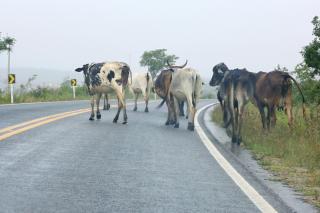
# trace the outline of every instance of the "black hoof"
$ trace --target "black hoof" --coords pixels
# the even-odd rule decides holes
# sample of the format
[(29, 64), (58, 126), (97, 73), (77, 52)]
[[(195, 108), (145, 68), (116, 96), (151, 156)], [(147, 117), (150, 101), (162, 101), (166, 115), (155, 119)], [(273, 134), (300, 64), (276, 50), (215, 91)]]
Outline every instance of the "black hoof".
[(179, 113), (179, 117), (180, 116), (182, 117), (186, 115), (183, 113)]
[(114, 118), (113, 123), (117, 123), (117, 119), (115, 119)]
[(145, 112), (149, 112), (147, 106), (145, 109)]
[(187, 129), (191, 131), (194, 131), (194, 124), (190, 123), (188, 123), (188, 128)]
[(95, 120), (94, 119), (94, 117), (92, 116), (88, 119), (91, 121)]
[(97, 119), (101, 119), (101, 114), (97, 114)]
[(168, 122), (170, 123), (168, 124), (172, 125), (176, 124), (176, 122), (172, 120)]
[(237, 139), (234, 135), (232, 138), (232, 143), (237, 143)]
[(179, 128), (179, 123), (176, 123), (174, 126), (174, 128)]
[(171, 122), (167, 121), (165, 123), (166, 127), (168, 125), (170, 125), (170, 123)]
[(186, 119), (188, 119), (188, 116), (186, 116)]
[(110, 104), (107, 104), (106, 110), (109, 110), (110, 108)]
[(137, 107), (134, 107), (133, 111), (137, 111)]
[(128, 122), (127, 121), (123, 121), (122, 124), (127, 124)]

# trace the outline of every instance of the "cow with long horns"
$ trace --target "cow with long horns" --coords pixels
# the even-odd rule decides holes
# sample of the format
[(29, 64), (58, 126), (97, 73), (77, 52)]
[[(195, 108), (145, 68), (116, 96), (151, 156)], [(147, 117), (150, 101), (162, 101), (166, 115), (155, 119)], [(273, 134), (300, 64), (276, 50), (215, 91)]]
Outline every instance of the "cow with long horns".
[[(168, 110), (168, 114), (167, 119), (165, 123), (165, 125), (175, 124), (174, 111), (173, 98), (170, 99), (169, 89), (171, 84), (172, 78), (172, 73), (173, 69), (178, 69), (178, 68), (182, 69), (187, 65), (187, 61), (181, 66), (175, 66), (171, 68), (162, 70), (156, 77), (154, 84), (154, 89), (156, 93), (159, 97), (163, 99), (159, 106), (157, 107), (159, 108), (165, 103), (166, 103)], [(167, 61), (168, 67), (170, 67), (170, 65)]]

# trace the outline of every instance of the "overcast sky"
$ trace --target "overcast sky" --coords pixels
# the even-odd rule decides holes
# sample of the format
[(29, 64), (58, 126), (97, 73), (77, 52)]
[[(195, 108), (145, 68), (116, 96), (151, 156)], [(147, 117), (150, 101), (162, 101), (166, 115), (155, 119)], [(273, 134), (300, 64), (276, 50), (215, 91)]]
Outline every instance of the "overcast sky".
[[(7, 35), (15, 37), (17, 41), (12, 54), (12, 70), (19, 68), (46, 68), (52, 70), (62, 70), (66, 76), (80, 76), (73, 70), (78, 66), (90, 62), (98, 62), (108, 60), (118, 60), (126, 62), (131, 65), (133, 72), (145, 69), (139, 67), (140, 57), (145, 50), (151, 50), (159, 48), (166, 48), (170, 54), (175, 54), (180, 57), (178, 63), (184, 63), (185, 59), (189, 59), (189, 66), (196, 68), (205, 77), (210, 77), (212, 66), (220, 62), (225, 62), (230, 68), (245, 67), (249, 70), (255, 72), (262, 70), (270, 71), (278, 64), (285, 66), (291, 70), (302, 61), (300, 50), (313, 39), (311, 19), (316, 15), (320, 15), (320, 0), (225, 0), (221, 1), (207, 0), (188, 1), (184, 0), (161, 0), (157, 1), (147, 0), (108, 0), (103, 1), (57, 0), (53, 1), (37, 0), (0, 0), (1, 9), (0, 18), (0, 30), (3, 36)], [(6, 56), (3, 52), (0, 56), (0, 67), (6, 67)]]

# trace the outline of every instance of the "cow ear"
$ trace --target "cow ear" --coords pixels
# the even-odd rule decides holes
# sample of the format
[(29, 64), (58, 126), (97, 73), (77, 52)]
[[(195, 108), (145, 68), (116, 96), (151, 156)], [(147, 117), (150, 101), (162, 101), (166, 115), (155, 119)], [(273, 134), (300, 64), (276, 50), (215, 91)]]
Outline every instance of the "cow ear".
[(83, 71), (83, 68), (76, 68), (75, 70), (76, 72), (80, 72)]

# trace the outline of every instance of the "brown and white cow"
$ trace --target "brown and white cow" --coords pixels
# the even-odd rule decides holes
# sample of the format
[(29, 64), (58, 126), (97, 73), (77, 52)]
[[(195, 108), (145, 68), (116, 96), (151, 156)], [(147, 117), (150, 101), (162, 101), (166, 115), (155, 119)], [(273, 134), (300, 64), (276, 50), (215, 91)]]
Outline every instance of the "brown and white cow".
[(194, 69), (190, 68), (185, 68), (181, 69), (181, 68), (176, 69), (172, 66), (170, 66), (171, 70), (173, 71), (171, 84), (169, 90), (171, 97), (174, 101), (174, 108), (175, 128), (179, 128), (179, 116), (180, 110), (179, 103), (184, 101), (187, 103), (188, 123), (188, 130), (193, 131), (194, 129), (194, 119), (196, 111), (196, 106), (201, 94), (203, 82), (201, 78), (199, 73)]
[(167, 63), (171, 68), (163, 70), (156, 75), (154, 83), (154, 89), (156, 93), (159, 97), (163, 99), (161, 103), (159, 104), (158, 108), (159, 108), (165, 103), (166, 103), (168, 110), (168, 114), (167, 119), (165, 123), (165, 125), (175, 124), (175, 120), (173, 112), (174, 112), (173, 98), (170, 99), (169, 89), (171, 84), (172, 78), (172, 74), (175, 68), (176, 69), (180, 69), (184, 68), (187, 64), (187, 60), (182, 66), (172, 66)]
[(131, 89), (129, 90), (133, 93), (135, 102), (134, 111), (137, 111), (137, 102), (139, 95), (143, 94), (142, 95), (143, 97), (146, 105), (145, 108), (145, 112), (149, 112), (148, 107), (149, 98), (153, 84), (152, 77), (150, 73), (148, 72), (144, 73), (139, 73), (134, 76), (132, 80), (132, 83), (129, 88)]
[(98, 63), (86, 64), (82, 67), (75, 70), (75, 71), (84, 73), (85, 83), (88, 89), (88, 91), (91, 97), (91, 114), (89, 120), (94, 120), (95, 115), (94, 110), (94, 96), (96, 96), (97, 114), (97, 119), (101, 119), (101, 114), (99, 108), (100, 99), (103, 94), (107, 94), (113, 92), (116, 94), (118, 101), (118, 110), (113, 122), (116, 123), (118, 119), (121, 109), (123, 109), (123, 124), (127, 124), (127, 118), (125, 98), (125, 88), (127, 87), (129, 75), (131, 75), (130, 67), (126, 63), (122, 62), (106, 62), (102, 63)]

